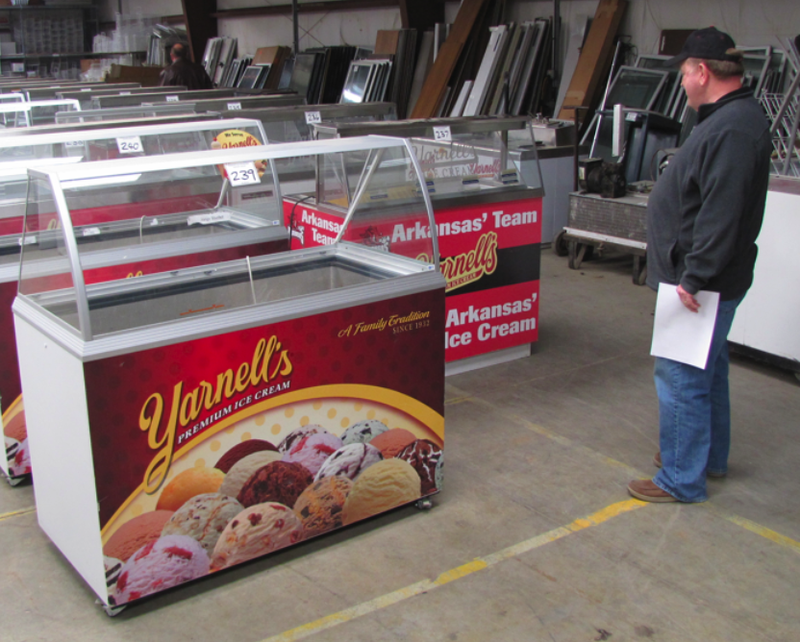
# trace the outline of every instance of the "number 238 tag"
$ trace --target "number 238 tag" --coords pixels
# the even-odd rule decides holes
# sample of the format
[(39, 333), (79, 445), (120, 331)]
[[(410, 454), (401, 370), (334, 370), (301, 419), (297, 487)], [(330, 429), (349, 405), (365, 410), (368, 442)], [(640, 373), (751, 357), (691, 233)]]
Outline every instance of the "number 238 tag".
[(229, 180), (232, 187), (235, 187), (254, 184), (260, 184), (261, 181), (254, 162), (245, 162), (241, 163), (231, 163), (224, 166)]

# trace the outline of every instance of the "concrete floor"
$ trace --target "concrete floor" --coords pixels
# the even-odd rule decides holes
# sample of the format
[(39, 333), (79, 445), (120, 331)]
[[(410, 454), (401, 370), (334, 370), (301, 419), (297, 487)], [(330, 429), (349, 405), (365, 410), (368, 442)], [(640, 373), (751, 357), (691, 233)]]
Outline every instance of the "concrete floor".
[(734, 435), (729, 478), (710, 481), (710, 502), (698, 505), (652, 505), (631, 500), (624, 489), (631, 478), (653, 475), (651, 460), (657, 448), (656, 404), (649, 353), (654, 293), (631, 284), (629, 260), (610, 257), (586, 263), (576, 272), (548, 251), (542, 257), (540, 339), (533, 357), (447, 379), (445, 488), (430, 512), (408, 507), (163, 594), (128, 608), (112, 620), (95, 603), (93, 594), (37, 527), (32, 487), (0, 485), (0, 641), (235, 640), (242, 642), (311, 639), (315, 641), (630, 641), (797, 641), (800, 636), (800, 496), (798, 489), (800, 387), (793, 374), (737, 359), (731, 371)]

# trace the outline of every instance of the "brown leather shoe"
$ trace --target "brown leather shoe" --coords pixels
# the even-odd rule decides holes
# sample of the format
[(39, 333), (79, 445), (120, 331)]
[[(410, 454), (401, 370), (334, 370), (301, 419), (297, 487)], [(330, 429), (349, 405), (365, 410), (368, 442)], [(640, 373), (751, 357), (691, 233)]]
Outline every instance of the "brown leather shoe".
[(677, 502), (679, 500), (659, 487), (651, 480), (645, 480), (638, 479), (631, 481), (628, 485), (628, 490), (629, 494), (638, 499), (648, 502), (660, 503)]
[[(725, 472), (715, 472), (706, 470), (706, 477), (717, 478), (722, 478), (726, 477), (727, 473)], [(658, 468), (662, 468), (662, 463), (660, 451), (654, 455), (653, 461), (654, 465)]]

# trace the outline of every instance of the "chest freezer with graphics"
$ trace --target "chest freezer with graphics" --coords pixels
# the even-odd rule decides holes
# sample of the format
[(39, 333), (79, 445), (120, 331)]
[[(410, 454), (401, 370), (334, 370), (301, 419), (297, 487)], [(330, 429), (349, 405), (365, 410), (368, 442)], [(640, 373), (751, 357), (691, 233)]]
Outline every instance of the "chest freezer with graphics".
[[(430, 200), (409, 142), (400, 139), (360, 137), (35, 169), (29, 170), (31, 194), (23, 243), (19, 292), (13, 306), (40, 526), (99, 597), (110, 614), (128, 603), (435, 494), (442, 485), (443, 444), (445, 281), (438, 267), (438, 248)], [(321, 172), (362, 166), (339, 236), (326, 246), (224, 259), (212, 253), (241, 232), (251, 238), (260, 232), (253, 213), (232, 208), (226, 195), (240, 184), (269, 180), (269, 167), (284, 157), (315, 156)], [(101, 196), (110, 185), (156, 185), (166, 190), (182, 174), (202, 175), (219, 190), (216, 205), (149, 217), (132, 229), (75, 215), (74, 203)], [(373, 246), (357, 232), (365, 215), (374, 220), (370, 197), (377, 185), (398, 195), (391, 215), (404, 208), (409, 220), (432, 229), (423, 251), (413, 256)], [(40, 223), (55, 215), (59, 225), (47, 229)], [(184, 264), (182, 256), (207, 257)]]

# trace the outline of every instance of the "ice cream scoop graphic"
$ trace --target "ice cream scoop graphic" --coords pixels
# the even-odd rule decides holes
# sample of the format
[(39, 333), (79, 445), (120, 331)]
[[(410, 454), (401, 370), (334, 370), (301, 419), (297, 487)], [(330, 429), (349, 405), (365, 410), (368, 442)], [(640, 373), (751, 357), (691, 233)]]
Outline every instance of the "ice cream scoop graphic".
[(418, 499), (421, 494), (421, 484), (419, 475), (409, 463), (403, 460), (392, 458), (378, 462), (369, 467), (358, 477), (346, 499), (343, 510), (343, 524), (349, 524)]
[(222, 472), (227, 474), (235, 464), (245, 457), (254, 453), (264, 451), (270, 451), (277, 452), (278, 450), (273, 444), (265, 440), (257, 439), (249, 439), (238, 444), (229, 449), (217, 462), (214, 467)]
[(342, 435), (342, 440), (345, 445), (356, 443), (366, 443), (378, 435), (389, 430), (389, 429), (383, 422), (373, 419), (358, 422), (348, 427)]
[(234, 464), (227, 473), (219, 489), (220, 493), (237, 498), (242, 488), (247, 481), (257, 470), (270, 463), (281, 460), (281, 453), (274, 451), (259, 451), (243, 458)]
[(209, 572), (209, 558), (202, 546), (193, 538), (182, 535), (168, 535), (148, 544), (135, 552), (128, 560), (122, 568), (116, 582), (114, 600), (117, 606), (205, 575)]
[(373, 464), (383, 459), (381, 452), (373, 446), (363, 443), (353, 443), (342, 447), (329, 456), (320, 468), (316, 476), (317, 480), (327, 477), (339, 475), (354, 480), (366, 469)]
[(157, 510), (143, 513), (122, 524), (111, 536), (103, 547), (104, 555), (125, 561), (136, 551), (142, 547), (158, 539), (164, 526), (173, 514), (173, 511)]
[(327, 532), (342, 525), (342, 512), (344, 503), (352, 485), (351, 479), (343, 476), (332, 476), (320, 479), (303, 491), (294, 506), (294, 512), (301, 518), (306, 538)]
[(223, 472), (215, 468), (209, 468), (201, 466), (195, 466), (176, 475), (163, 489), (157, 503), (157, 509), (162, 509), (175, 511), (183, 505), (186, 501), (195, 496), (206, 493), (218, 492), (225, 476)]
[(245, 507), (268, 502), (276, 502), (288, 506), (293, 506), (298, 497), (313, 480), (312, 476), (304, 466), (296, 463), (278, 461), (270, 463), (256, 471), (245, 483), (237, 497), (238, 501)]
[(321, 426), (314, 424), (309, 424), (293, 430), (279, 443), (278, 450), (282, 453), (284, 453), (290, 449), (298, 441), (302, 439), (318, 433), (328, 432)]
[(187, 535), (198, 541), (209, 555), (213, 553), (214, 547), (220, 535), (229, 521), (244, 508), (236, 499), (219, 493), (207, 493), (193, 497), (181, 506), (170, 518), (165, 524), (162, 530), (162, 536), (171, 535)]
[(379, 434), (368, 442), (381, 451), (385, 460), (394, 457), (404, 448), (408, 445), (414, 442), (416, 438), (414, 434), (407, 430), (402, 428), (394, 428)]
[(288, 449), (284, 452), (282, 461), (300, 464), (310, 471), (312, 475), (316, 475), (325, 460), (343, 445), (341, 439), (326, 431), (306, 435), (294, 441)]
[(269, 502), (249, 507), (242, 511), (228, 524), (217, 542), (211, 562), (211, 570), (216, 571), (248, 560), (298, 542), (304, 538), (303, 526), (298, 516), (286, 506), (275, 502)]
[(417, 471), (421, 480), (421, 490), (423, 494), (430, 494), (438, 489), (436, 476), (438, 465), (439, 475), (441, 479), (441, 468), (439, 464), (442, 457), (442, 449), (428, 439), (418, 439), (404, 448), (396, 457), (407, 461)]

